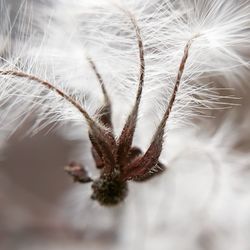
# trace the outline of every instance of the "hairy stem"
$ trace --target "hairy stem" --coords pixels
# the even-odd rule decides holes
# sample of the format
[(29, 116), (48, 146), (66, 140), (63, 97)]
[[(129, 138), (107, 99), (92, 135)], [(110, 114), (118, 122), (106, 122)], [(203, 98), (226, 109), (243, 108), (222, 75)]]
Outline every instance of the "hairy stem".
[(53, 91), (70, 103), (81, 113), (86, 120), (90, 129), (89, 132), (90, 137), (91, 135), (92, 141), (94, 141), (103, 149), (102, 152), (103, 157), (107, 166), (107, 167), (111, 168), (114, 165), (115, 161), (112, 151), (111, 149), (110, 151), (110, 145), (115, 144), (114, 138), (109, 133), (93, 120), (84, 108), (75, 100), (70, 96), (65, 93), (61, 90), (50, 83), (39, 78), (35, 76), (19, 71), (9, 70), (5, 70), (7, 71), (0, 71), (0, 75), (7, 75), (14, 76), (27, 79), (39, 83), (49, 90)]
[(68, 95), (61, 90), (50, 83), (39, 78), (35, 76), (19, 71), (11, 70), (2, 71), (4, 70), (0, 71), (0, 74), (3, 75), (15, 76), (16, 77), (25, 78), (29, 80), (34, 81), (42, 85), (46, 88), (50, 90), (55, 91), (58, 95), (62, 97), (70, 103), (83, 115), (90, 127), (93, 127), (95, 124), (95, 122), (90, 116), (87, 112), (78, 102)]
[(140, 63), (139, 70), (139, 82), (135, 103), (131, 112), (126, 121), (125, 125), (119, 138), (118, 156), (121, 158), (117, 160), (122, 164), (123, 159), (124, 161), (127, 155), (132, 144), (134, 133), (135, 131), (138, 114), (139, 107), (141, 99), (142, 92), (144, 84), (145, 70), (144, 48), (141, 34), (140, 29), (137, 22), (135, 18), (129, 11), (122, 9), (123, 12), (128, 15), (135, 31), (139, 53), (139, 59)]
[(171, 97), (169, 101), (167, 109), (165, 112), (161, 122), (158, 129), (164, 129), (167, 121), (169, 117), (173, 107), (176, 100), (177, 92), (178, 92), (181, 81), (184, 71), (188, 57), (189, 53), (189, 50), (192, 44), (193, 40), (190, 40), (186, 45), (184, 50), (184, 54), (181, 61), (178, 72), (174, 87)]
[(87, 59), (91, 67), (97, 78), (103, 93), (104, 99), (104, 104), (101, 108), (97, 113), (100, 117), (101, 122), (112, 131), (113, 131), (112, 118), (112, 111), (111, 102), (105, 86), (103, 79), (96, 66), (94, 62), (91, 57), (87, 57)]
[(137, 45), (139, 50), (139, 58), (140, 62), (139, 73), (139, 83), (136, 98), (135, 104), (133, 109), (132, 113), (136, 113), (136, 117), (137, 115), (137, 114), (141, 98), (143, 88), (144, 84), (145, 72), (145, 65), (144, 50), (143, 41), (141, 35), (140, 29), (134, 16), (129, 12), (128, 13), (128, 14), (135, 30), (136, 34), (137, 41)]
[(103, 79), (101, 75), (97, 69), (97, 68), (94, 62), (91, 57), (87, 57), (87, 59), (98, 80), (99, 84), (100, 82), (100, 86), (102, 90), (102, 92), (104, 97), (105, 105), (109, 105), (110, 107), (111, 102), (106, 89), (105, 86)]
[(186, 44), (184, 51), (184, 54), (180, 63), (177, 76), (172, 94), (168, 104), (167, 108), (159, 125), (154, 135), (149, 147), (143, 156), (140, 158), (138, 158), (127, 170), (129, 178), (133, 178), (139, 175), (144, 175), (154, 167), (158, 164), (160, 155), (162, 151), (164, 134), (164, 130), (172, 109), (176, 100), (176, 96), (179, 88), (184, 71), (186, 64), (188, 58), (189, 50), (193, 41), (193, 39)]

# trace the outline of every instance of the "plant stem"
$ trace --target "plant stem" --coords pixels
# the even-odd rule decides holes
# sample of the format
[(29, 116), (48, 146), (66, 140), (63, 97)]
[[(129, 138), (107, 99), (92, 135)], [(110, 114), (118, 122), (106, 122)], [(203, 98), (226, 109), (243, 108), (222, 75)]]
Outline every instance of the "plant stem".
[(0, 73), (2, 75), (6, 75), (13, 76), (21, 78), (25, 78), (32, 81), (39, 83), (48, 89), (54, 91), (60, 96), (62, 97), (70, 103), (83, 115), (90, 127), (92, 127), (94, 124), (95, 126), (95, 121), (94, 121), (83, 107), (75, 100), (70, 96), (52, 84), (47, 81), (41, 79), (33, 75), (28, 74), (21, 71), (10, 70), (6, 70), (6, 71), (1, 70)]
[(129, 11), (122, 9), (121, 10), (129, 17), (135, 31), (139, 53), (139, 59), (140, 63), (139, 68), (139, 82), (135, 103), (131, 112), (128, 117), (124, 126), (121, 134), (118, 140), (118, 151), (117, 155), (123, 156), (118, 159), (119, 160), (122, 166), (122, 161), (126, 160), (127, 155), (132, 144), (134, 133), (135, 131), (138, 114), (139, 107), (141, 99), (143, 87), (144, 86), (145, 68), (144, 47), (140, 29), (137, 22), (135, 18)]

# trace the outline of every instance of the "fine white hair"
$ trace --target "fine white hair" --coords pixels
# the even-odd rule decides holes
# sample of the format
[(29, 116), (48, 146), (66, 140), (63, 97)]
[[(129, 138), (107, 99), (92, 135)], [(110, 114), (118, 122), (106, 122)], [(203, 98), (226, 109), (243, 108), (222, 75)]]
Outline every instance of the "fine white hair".
[[(121, 127), (134, 99), (138, 81), (138, 71), (139, 58), (134, 28), (129, 17), (130, 13), (135, 18), (141, 31), (144, 45), (146, 66), (145, 71), (145, 81), (140, 116), (155, 113), (153, 120), (156, 124), (165, 109), (172, 91), (185, 45), (190, 39), (194, 39), (174, 108), (171, 114), (169, 127), (187, 122), (189, 118), (196, 114), (202, 114), (203, 109), (217, 107), (221, 104), (228, 105), (218, 96), (218, 89), (207, 78), (219, 74), (225, 76), (225, 84), (232, 84), (229, 76), (235, 76), (241, 73), (242, 67), (248, 65), (248, 61), (241, 55), (241, 49), (249, 46), (249, 4), (243, 0), (239, 4), (234, 1), (181, 1), (177, 3), (170, 1), (90, 1), (69, 1), (60, 0), (55, 2), (52, 10), (45, 7), (41, 9), (39, 15), (33, 16), (25, 0), (17, 15), (19, 22), (14, 26), (17, 30), (15, 39), (12, 43), (10, 55), (1, 65), (1, 71), (15, 69), (48, 81), (73, 97), (92, 114), (101, 105), (102, 99), (100, 87), (86, 60), (87, 55), (92, 57), (104, 79), (104, 81), (112, 99), (117, 130)], [(82, 115), (61, 97), (56, 95), (53, 91), (48, 91), (41, 85), (26, 78), (21, 79), (12, 75), (1, 75), (1, 99), (6, 103), (11, 100), (12, 104), (6, 109), (15, 119), (36, 110), (38, 116), (37, 123), (33, 128), (35, 132), (50, 123), (68, 120), (82, 123)], [(3, 34), (9, 34), (5, 27), (11, 27), (10, 23), (5, 25), (8, 20), (8, 10), (4, 0), (1, 1)], [(234, 82), (234, 87), (238, 84)]]

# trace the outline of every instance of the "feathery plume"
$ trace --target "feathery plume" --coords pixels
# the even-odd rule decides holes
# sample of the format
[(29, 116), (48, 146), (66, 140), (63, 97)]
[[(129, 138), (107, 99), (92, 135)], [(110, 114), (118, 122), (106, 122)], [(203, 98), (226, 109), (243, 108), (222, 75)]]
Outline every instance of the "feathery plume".
[[(41, 129), (41, 123), (46, 120), (45, 125), (64, 120), (86, 122), (92, 147), (92, 154), (101, 175), (92, 184), (93, 198), (103, 205), (116, 205), (127, 196), (127, 180), (144, 181), (164, 171), (165, 166), (158, 160), (162, 152), (166, 128), (176, 117), (176, 123), (194, 114), (196, 109), (203, 106), (207, 108), (216, 102), (216, 94), (204, 84), (205, 78), (230, 72), (237, 66), (248, 63), (237, 50), (236, 45), (249, 46), (249, 4), (243, 2), (237, 7), (233, 1), (204, 1), (202, 4), (196, 1), (164, 2), (157, 0), (153, 2), (131, 1), (74, 2), (70, 3), (59, 0), (50, 23), (46, 25), (38, 18), (40, 26), (37, 30), (32, 26), (23, 33), (29, 36), (22, 40), (23, 49), (21, 54), (12, 53), (8, 59), (4, 61), (0, 70), (0, 85), (3, 106), (8, 106), (7, 111), (15, 107), (14, 115), (15, 119), (39, 109), (39, 117), (32, 129)], [(74, 92), (72, 88), (68, 65), (72, 66), (81, 55), (79, 62), (85, 60), (94, 75), (104, 102), (94, 114), (87, 110), (84, 104), (84, 91)], [(160, 120), (152, 139), (144, 154), (140, 148), (132, 146), (139, 114), (149, 109), (148, 104), (153, 106), (154, 102), (161, 107), (157, 114)], [(117, 138), (112, 121), (112, 107), (116, 113), (120, 106), (107, 90), (112, 87), (130, 102), (120, 134)], [(82, 176), (77, 176), (75, 171), (71, 172), (70, 164), (66, 170), (76, 179), (83, 180)], [(62, 37), (69, 37), (61, 47), (58, 43)], [(64, 52), (67, 47), (75, 49), (76, 53)], [(77, 172), (82, 174), (86, 172), (83, 166), (81, 171)], [(37, 34), (42, 38), (42, 42), (38, 41)], [(152, 101), (146, 97), (150, 94)], [(67, 20), (62, 19), (67, 14)], [(21, 21), (20, 29), (24, 25)], [(93, 179), (87, 178), (88, 182)]]

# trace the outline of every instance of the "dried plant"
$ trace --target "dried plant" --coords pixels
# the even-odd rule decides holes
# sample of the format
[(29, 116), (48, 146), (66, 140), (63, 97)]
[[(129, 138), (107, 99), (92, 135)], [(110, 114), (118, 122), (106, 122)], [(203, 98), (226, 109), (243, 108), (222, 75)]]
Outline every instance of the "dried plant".
[[(249, 4), (243, 2), (236, 7), (233, 1), (218, 2), (214, 0), (201, 2), (195, 1), (181, 1), (177, 3), (157, 1), (153, 3), (140, 1), (136, 4), (132, 1), (111, 3), (105, 1), (88, 3), (87, 1), (70, 4), (60, 0), (54, 17), (58, 22), (70, 27), (72, 48), (87, 51), (86, 60), (99, 82), (105, 103), (93, 114), (86, 109), (84, 103), (84, 93), (75, 91), (67, 83), (70, 79), (66, 61), (75, 61), (79, 56), (72, 52), (64, 54), (63, 49), (58, 49), (58, 40), (69, 31), (59, 31), (57, 23), (48, 24), (42, 34), (35, 30), (27, 29), (24, 33), (30, 35), (21, 44), (25, 46), (21, 53), (14, 50), (2, 64), (0, 70), (1, 98), (3, 105), (8, 105), (7, 114), (15, 108), (14, 119), (21, 118), (25, 114), (29, 114), (39, 106), (39, 119), (32, 129), (40, 128), (48, 124), (62, 120), (81, 121), (83, 117), (87, 122), (89, 138), (92, 145), (92, 153), (96, 166), (100, 171), (98, 178), (92, 179), (83, 165), (76, 163), (69, 164), (65, 169), (77, 182), (84, 183), (92, 182), (92, 199), (106, 206), (119, 204), (127, 195), (127, 181), (145, 181), (163, 172), (166, 168), (159, 160), (163, 147), (166, 124), (169, 118), (180, 117), (176, 122), (194, 114), (194, 110), (203, 106), (208, 107), (217, 103), (218, 99), (213, 89), (201, 81), (202, 77), (225, 73), (229, 76), (229, 71), (247, 63), (237, 50), (238, 46), (249, 46), (249, 33), (247, 29), (249, 22)], [(153, 101), (161, 107), (158, 114), (161, 118), (151, 141), (144, 154), (141, 149), (132, 145), (143, 98), (155, 89), (161, 94)], [(126, 90), (130, 82), (136, 82), (137, 93), (131, 109), (122, 128), (120, 135), (116, 137), (112, 120), (114, 106), (107, 89), (106, 71), (111, 72), (112, 78), (117, 82), (116, 90), (128, 97), (133, 96), (133, 84)], [(71, 9), (69, 26), (61, 19), (65, 10)], [(72, 31), (72, 27), (82, 27), (86, 28), (84, 34)], [(55, 65), (60, 59), (62, 67), (60, 72)], [(51, 66), (51, 50), (56, 55)], [(42, 42), (35, 38), (37, 34), (43, 38)], [(119, 70), (110, 70), (116, 64)], [(168, 89), (163, 92), (165, 84), (169, 84)], [(84, 60), (83, 51), (80, 56)], [(22, 108), (18, 106), (22, 100)], [(46, 119), (45, 125), (40, 124)]]

